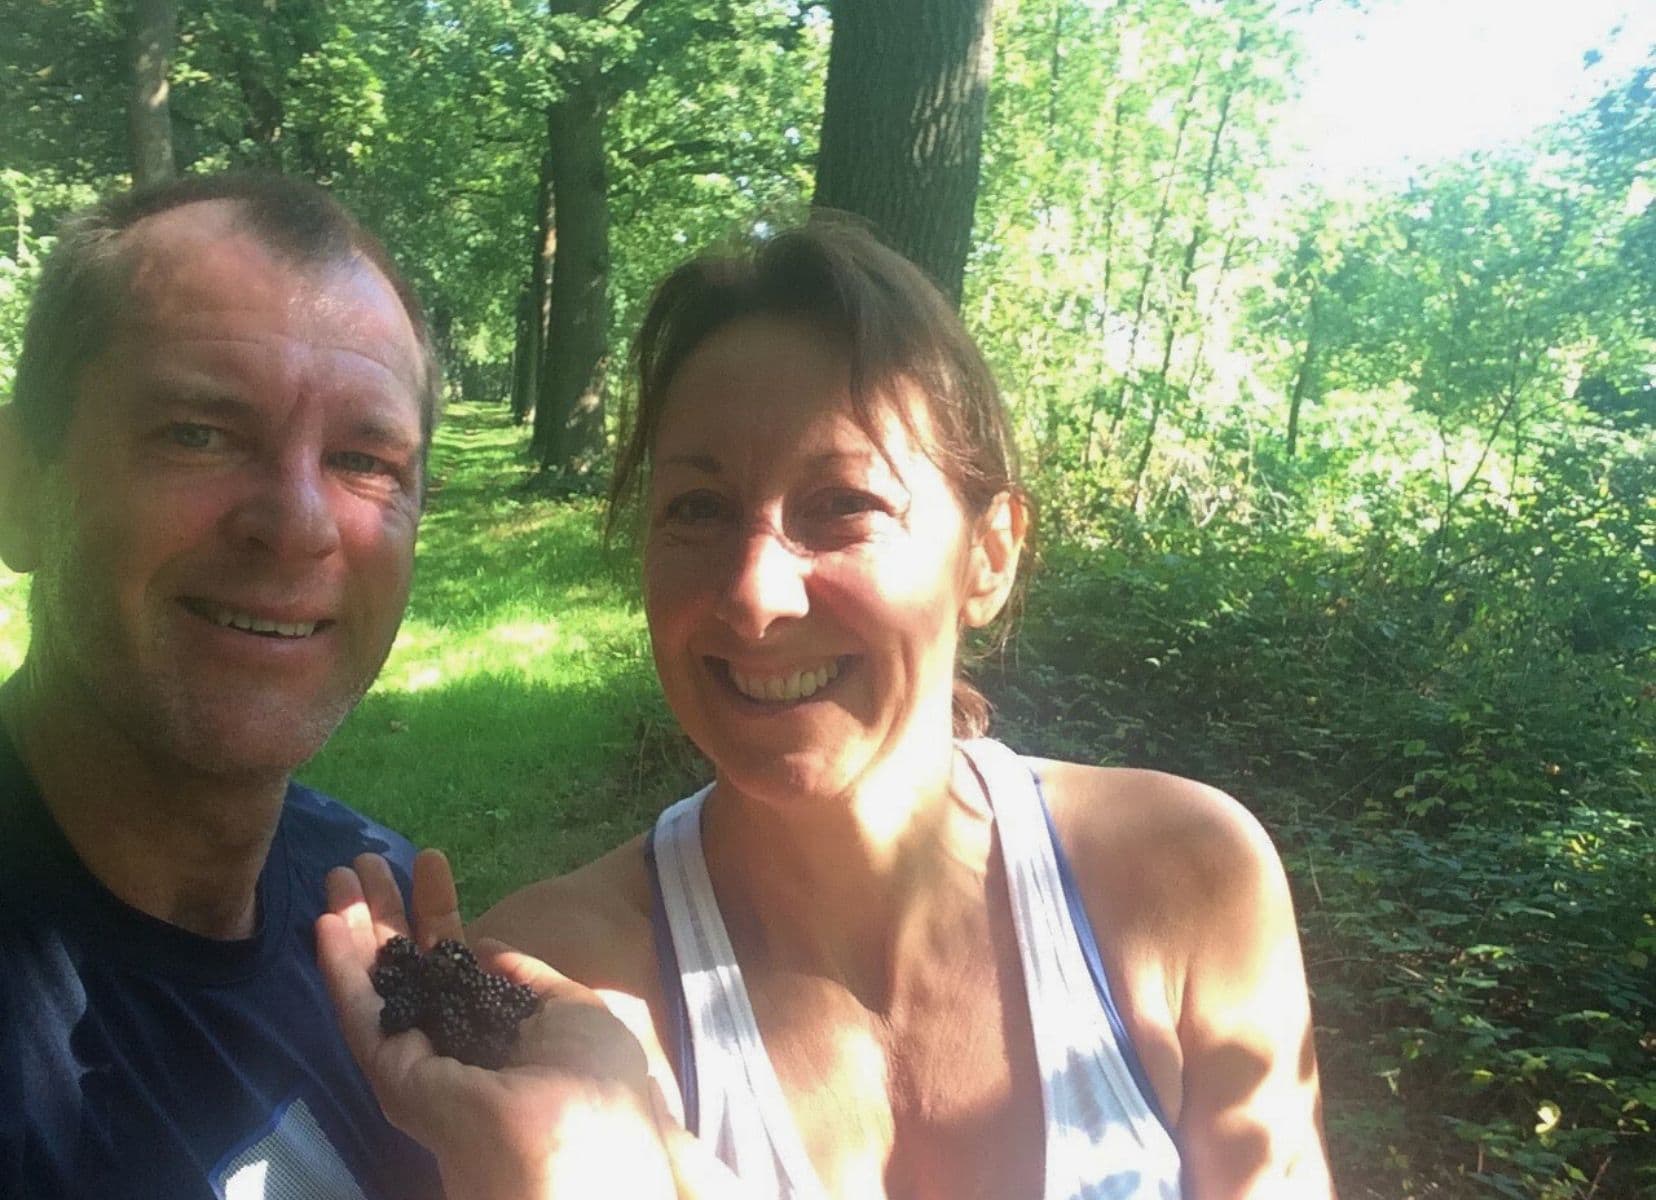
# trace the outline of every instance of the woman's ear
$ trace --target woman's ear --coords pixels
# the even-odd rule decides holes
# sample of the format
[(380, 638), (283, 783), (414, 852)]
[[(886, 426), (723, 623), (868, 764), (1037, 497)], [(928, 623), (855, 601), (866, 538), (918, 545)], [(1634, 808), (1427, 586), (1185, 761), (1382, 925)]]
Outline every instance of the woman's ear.
[(1029, 511), (1026, 501), (1017, 492), (1005, 491), (996, 495), (976, 522), (971, 545), (966, 594), (962, 610), (963, 623), (968, 627), (980, 628), (990, 623), (1002, 610), (1011, 594), (1027, 532)]
[(41, 467), (25, 440), (14, 405), (0, 406), (0, 560), (14, 572), (25, 573), (35, 570), (39, 560), (39, 516)]

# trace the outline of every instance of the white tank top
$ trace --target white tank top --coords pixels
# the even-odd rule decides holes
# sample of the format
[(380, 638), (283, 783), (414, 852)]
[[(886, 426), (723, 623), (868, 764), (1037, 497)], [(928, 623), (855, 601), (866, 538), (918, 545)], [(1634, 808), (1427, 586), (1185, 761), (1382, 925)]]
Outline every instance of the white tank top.
[[(1031, 769), (1004, 746), (985, 738), (961, 745), (985, 783), (1005, 862), (1042, 1088), (1046, 1132), (1043, 1200), (1179, 1200), (1179, 1156), (1114, 1008), (1086, 919)], [(664, 811), (654, 828), (653, 853), (660, 906), (665, 912), (671, 945), (657, 945), (676, 959), (691, 1049), (680, 1069), (691, 1127), (743, 1181), (780, 1200), (826, 1200), (761, 1038), (745, 985), (712, 889), (700, 840), (700, 812), (711, 785)]]

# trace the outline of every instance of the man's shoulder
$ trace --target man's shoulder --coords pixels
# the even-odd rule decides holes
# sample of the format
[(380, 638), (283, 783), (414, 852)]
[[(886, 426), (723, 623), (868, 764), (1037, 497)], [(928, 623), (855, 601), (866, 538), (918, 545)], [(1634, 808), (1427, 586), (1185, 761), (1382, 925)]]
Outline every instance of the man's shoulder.
[(408, 838), (338, 799), (297, 782), (289, 784), (284, 804), (283, 832), (296, 865), (325, 872), (335, 866), (346, 865), (360, 853), (382, 854), (404, 875), (411, 871), (415, 848)]

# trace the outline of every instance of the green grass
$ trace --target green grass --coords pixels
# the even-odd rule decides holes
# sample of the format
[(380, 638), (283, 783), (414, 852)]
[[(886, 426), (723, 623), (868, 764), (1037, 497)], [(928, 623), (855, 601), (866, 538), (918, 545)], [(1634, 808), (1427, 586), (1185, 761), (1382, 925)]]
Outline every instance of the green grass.
[[(414, 595), (397, 641), (377, 684), (320, 755), (298, 772), (302, 781), (332, 793), (426, 845), (440, 846), (452, 855), (466, 911), (475, 913), (522, 883), (567, 870), (633, 835), (701, 773), (693, 751), (677, 732), (658, 693), (636, 594), (636, 564), (624, 549), (606, 550), (601, 535), (601, 507), (589, 497), (554, 502), (525, 491), (524, 431), (512, 426), (499, 405), (451, 405), (432, 448), (430, 499), (421, 530)], [(22, 659), (26, 641), (26, 579), (0, 571), (0, 666), (8, 672)]]

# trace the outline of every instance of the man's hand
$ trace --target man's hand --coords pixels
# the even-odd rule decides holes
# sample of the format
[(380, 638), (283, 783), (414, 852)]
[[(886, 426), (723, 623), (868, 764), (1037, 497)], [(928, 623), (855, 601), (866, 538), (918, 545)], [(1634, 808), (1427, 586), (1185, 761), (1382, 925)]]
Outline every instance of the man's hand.
[(452, 875), (442, 854), (427, 849), (415, 861), (412, 928), (390, 869), (378, 855), (365, 855), (327, 877), (328, 907), (315, 926), (319, 961), (348, 1044), (390, 1120), (436, 1154), (450, 1200), (522, 1200), (527, 1197), (674, 1197), (674, 1181), (657, 1123), (643, 1049), (595, 993), (533, 958), (488, 941), (474, 947), (483, 967), (532, 988), (544, 1003), (541, 1011), (524, 1022), (508, 1065), (495, 1072), (435, 1054), (427, 1037), (418, 1030), (386, 1037), (378, 1025), (383, 1002), (368, 979), (380, 946), (393, 935), (412, 936), (424, 950), (443, 938), (464, 938)]

